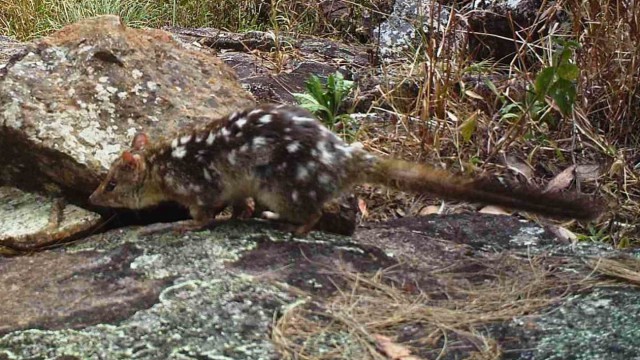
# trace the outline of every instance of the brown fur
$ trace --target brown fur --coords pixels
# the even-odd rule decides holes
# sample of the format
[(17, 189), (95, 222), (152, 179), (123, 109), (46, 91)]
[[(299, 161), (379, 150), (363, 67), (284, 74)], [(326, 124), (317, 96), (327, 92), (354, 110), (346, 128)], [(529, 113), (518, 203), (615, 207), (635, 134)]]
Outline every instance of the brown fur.
[(599, 200), (573, 195), (543, 192), (537, 189), (524, 187), (518, 187), (514, 188), (503, 185), (496, 180), (482, 179), (470, 179), (424, 165), (393, 159), (387, 159), (378, 161), (373, 170), (367, 171), (367, 177), (369, 182), (380, 184), (405, 191), (419, 193), (431, 193), (445, 199), (490, 204), (526, 211), (556, 218), (571, 218), (579, 220), (593, 220), (601, 213), (603, 205)]

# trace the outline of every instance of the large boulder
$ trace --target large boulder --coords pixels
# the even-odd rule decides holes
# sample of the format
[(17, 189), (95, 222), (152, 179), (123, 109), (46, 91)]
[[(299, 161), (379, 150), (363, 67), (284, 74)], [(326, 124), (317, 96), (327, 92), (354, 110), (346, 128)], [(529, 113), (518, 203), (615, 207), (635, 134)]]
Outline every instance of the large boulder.
[(66, 192), (83, 199), (93, 191), (113, 160), (130, 142), (135, 132), (145, 130), (154, 138), (173, 135), (180, 128), (209, 121), (254, 103), (252, 96), (241, 87), (234, 72), (220, 60), (197, 49), (191, 49), (175, 40), (171, 34), (160, 30), (126, 28), (117, 16), (101, 16), (70, 25), (42, 40), (25, 48), (0, 69), (0, 183), (53, 192)]

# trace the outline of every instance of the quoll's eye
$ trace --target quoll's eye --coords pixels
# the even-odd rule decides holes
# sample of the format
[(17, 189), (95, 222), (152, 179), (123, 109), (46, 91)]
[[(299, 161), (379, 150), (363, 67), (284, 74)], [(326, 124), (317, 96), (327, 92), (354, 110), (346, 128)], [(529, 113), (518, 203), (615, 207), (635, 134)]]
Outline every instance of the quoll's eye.
[(115, 181), (109, 181), (105, 188), (106, 193), (107, 192), (110, 192), (114, 190), (117, 184)]

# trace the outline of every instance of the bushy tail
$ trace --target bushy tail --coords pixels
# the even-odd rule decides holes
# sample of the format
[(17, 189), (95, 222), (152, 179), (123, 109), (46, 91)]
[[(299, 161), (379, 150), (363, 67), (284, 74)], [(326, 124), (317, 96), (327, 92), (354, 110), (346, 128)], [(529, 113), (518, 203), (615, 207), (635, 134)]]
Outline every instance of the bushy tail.
[(424, 165), (393, 159), (376, 159), (369, 171), (364, 170), (365, 182), (381, 184), (404, 191), (419, 193), (431, 193), (446, 200), (457, 200), (495, 205), (516, 210), (526, 211), (554, 218), (568, 218), (580, 220), (592, 220), (599, 216), (603, 209), (603, 205), (600, 201), (582, 196), (557, 193), (546, 193), (536, 189), (523, 187), (511, 188), (500, 183), (496, 180), (470, 179)]

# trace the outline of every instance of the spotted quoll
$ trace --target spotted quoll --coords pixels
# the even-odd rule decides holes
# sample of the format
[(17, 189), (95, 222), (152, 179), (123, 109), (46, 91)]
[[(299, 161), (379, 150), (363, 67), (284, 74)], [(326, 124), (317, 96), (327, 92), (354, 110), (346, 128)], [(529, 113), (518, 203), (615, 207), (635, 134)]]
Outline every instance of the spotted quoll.
[(284, 105), (263, 105), (234, 113), (203, 126), (189, 130), (168, 141), (151, 142), (145, 134), (139, 133), (134, 137), (131, 148), (114, 161), (107, 176), (91, 196), (89, 201), (95, 205), (138, 209), (154, 205), (164, 201), (175, 201), (187, 207), (196, 224), (207, 224), (229, 205), (234, 206), (234, 213), (242, 213), (246, 208), (246, 200), (250, 198), (293, 226), (295, 234), (306, 234), (320, 218), (324, 204), (351, 189), (353, 185), (367, 182), (386, 185), (402, 190), (422, 193), (429, 192), (447, 199), (486, 203), (563, 218), (592, 219), (600, 212), (591, 200), (583, 197), (544, 193), (531, 188), (509, 188), (495, 181), (477, 180), (456, 175), (424, 165), (400, 160), (380, 158), (368, 153), (360, 146), (350, 146), (315, 119), (312, 114), (299, 107)]

